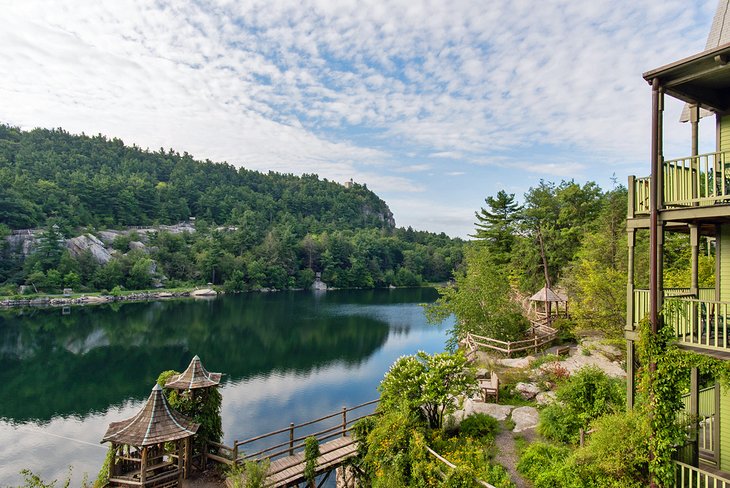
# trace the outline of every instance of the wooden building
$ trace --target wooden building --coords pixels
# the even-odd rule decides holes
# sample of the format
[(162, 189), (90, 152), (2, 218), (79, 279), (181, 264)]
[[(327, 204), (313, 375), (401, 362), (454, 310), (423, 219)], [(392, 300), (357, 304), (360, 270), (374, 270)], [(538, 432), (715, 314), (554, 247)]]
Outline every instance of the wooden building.
[[(643, 76), (650, 85), (652, 94), (651, 169), (649, 177), (629, 177), (629, 192), (627, 229), (629, 246), (626, 326), (628, 383), (627, 396), (629, 407), (634, 403), (636, 356), (634, 346), (637, 324), (647, 316), (655, 334), (662, 321), (673, 328), (679, 347), (726, 360), (730, 358), (730, 0), (720, 0), (706, 48), (703, 52), (647, 72)], [(677, 486), (685, 486), (681, 480), (698, 480), (696, 486), (728, 486), (730, 482), (730, 392), (721, 390), (714, 377), (701, 377), (695, 369), (686, 372), (692, 383), (684, 398), (684, 410), (676, 413), (692, 424), (687, 445), (677, 450)], [(684, 157), (669, 160), (664, 157), (664, 108), (667, 95), (686, 103), (682, 121), (689, 122), (687, 128), (691, 135), (691, 146)], [(683, 233), (691, 253), (688, 288), (664, 289), (665, 237), (668, 233)], [(715, 241), (715, 285), (711, 288), (700, 288), (698, 266), (702, 239)], [(648, 238), (650, 267), (648, 290), (635, 287), (635, 251), (637, 239)], [(716, 128), (714, 151), (700, 155), (699, 122), (702, 116), (713, 116)], [(662, 317), (661, 312), (666, 303), (675, 311)]]
[(568, 300), (564, 293), (552, 289), (545, 286), (529, 298), (530, 306), (538, 318), (557, 317), (568, 317)]
[(199, 425), (193, 422), (171, 408), (159, 385), (155, 385), (146, 403), (136, 415), (128, 419), (110, 424), (101, 442), (110, 442), (112, 451), (109, 467), (109, 482), (107, 486), (114, 487), (160, 487), (171, 488), (179, 485), (184, 471), (185, 453), (189, 451), (190, 438), (197, 432)]

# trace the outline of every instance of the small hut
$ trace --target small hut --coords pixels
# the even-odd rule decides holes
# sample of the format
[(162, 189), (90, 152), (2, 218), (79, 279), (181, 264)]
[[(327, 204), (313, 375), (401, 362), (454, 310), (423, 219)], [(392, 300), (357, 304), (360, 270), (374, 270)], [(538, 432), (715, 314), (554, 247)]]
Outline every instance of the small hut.
[(208, 372), (203, 365), (199, 357), (195, 355), (187, 368), (182, 374), (173, 376), (165, 383), (165, 388), (169, 388), (179, 390), (194, 390), (218, 385), (220, 381), (222, 374)]
[[(530, 297), (530, 306), (537, 316), (541, 318), (553, 318), (563, 316), (568, 317), (568, 299), (563, 292), (555, 291), (545, 286), (543, 288)], [(542, 304), (541, 308), (538, 304)]]
[(111, 422), (101, 442), (111, 442), (112, 453), (109, 465), (109, 487), (176, 487), (181, 482), (185, 454), (188, 450), (190, 440), (200, 426), (171, 408), (159, 385), (155, 384), (146, 403), (136, 415), (120, 422)]

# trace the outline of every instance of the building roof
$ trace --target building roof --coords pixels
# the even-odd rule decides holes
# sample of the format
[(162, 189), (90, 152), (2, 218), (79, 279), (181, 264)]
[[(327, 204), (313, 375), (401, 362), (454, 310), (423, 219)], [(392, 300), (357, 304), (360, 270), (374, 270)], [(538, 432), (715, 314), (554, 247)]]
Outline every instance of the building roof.
[[(711, 50), (730, 43), (730, 0), (719, 0), (718, 4), (705, 47), (705, 51)], [(686, 122), (690, 120), (690, 108), (687, 103), (683, 109), (680, 119), (681, 122)], [(700, 117), (708, 116), (712, 113), (704, 108), (700, 112)]]
[(543, 287), (540, 291), (537, 292), (528, 300), (532, 301), (543, 302), (567, 302), (567, 297), (563, 294), (559, 292), (556, 292), (549, 288)]
[(197, 432), (199, 425), (171, 408), (159, 385), (155, 384), (147, 401), (140, 411), (134, 417), (118, 422), (111, 422), (101, 442), (111, 442), (141, 447), (172, 441), (192, 436)]
[(204, 388), (218, 385), (220, 381), (222, 374), (208, 372), (203, 365), (198, 355), (194, 356), (186, 370), (180, 375), (173, 376), (166, 382), (165, 387), (181, 390)]

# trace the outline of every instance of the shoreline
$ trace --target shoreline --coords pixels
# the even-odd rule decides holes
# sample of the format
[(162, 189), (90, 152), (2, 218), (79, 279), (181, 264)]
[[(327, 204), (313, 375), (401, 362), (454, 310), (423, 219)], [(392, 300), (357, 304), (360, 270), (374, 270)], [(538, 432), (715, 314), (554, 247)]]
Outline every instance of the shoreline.
[[(137, 302), (195, 298), (200, 299), (211, 299), (227, 293), (223, 291), (210, 288), (192, 288), (183, 289), (152, 291), (134, 291), (121, 295), (101, 295), (92, 293), (88, 294), (74, 294), (74, 296), (45, 295), (26, 298), (0, 297), (0, 311), (27, 308), (49, 308), (53, 307), (60, 308), (74, 306), (97, 305), (122, 302)], [(299, 288), (281, 290), (277, 289), (262, 288), (260, 289), (233, 293), (269, 293), (287, 291), (305, 291), (305, 289)], [(370, 288), (374, 290), (409, 288), (440, 288), (443, 283), (429, 283), (414, 287), (390, 287)], [(310, 290), (320, 292), (344, 290), (360, 290), (364, 288), (329, 288), (325, 290)]]

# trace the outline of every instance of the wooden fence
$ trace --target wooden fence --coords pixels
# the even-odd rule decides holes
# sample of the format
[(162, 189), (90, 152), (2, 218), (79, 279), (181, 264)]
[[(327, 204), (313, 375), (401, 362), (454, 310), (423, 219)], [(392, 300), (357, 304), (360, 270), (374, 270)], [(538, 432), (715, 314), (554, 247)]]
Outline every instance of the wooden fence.
[(503, 341), (496, 339), (469, 333), (468, 332), (465, 339), (467, 346), (467, 358), (469, 358), (471, 353), (475, 355), (475, 351), (478, 347), (482, 347), (500, 352), (505, 354), (509, 357), (513, 353), (519, 352), (532, 349), (536, 352), (542, 347), (550, 343), (557, 337), (558, 331), (555, 329), (546, 325), (538, 323), (533, 323), (533, 337), (527, 339), (515, 341)]
[[(436, 459), (451, 469), (455, 469), (458, 467), (449, 461), (433, 450), (427, 446), (426, 447), (427, 452)], [(481, 486), (485, 488), (497, 488), (492, 485), (482, 480), (475, 478), (476, 483)], [(445, 473), (441, 472), (442, 478), (446, 477)]]

